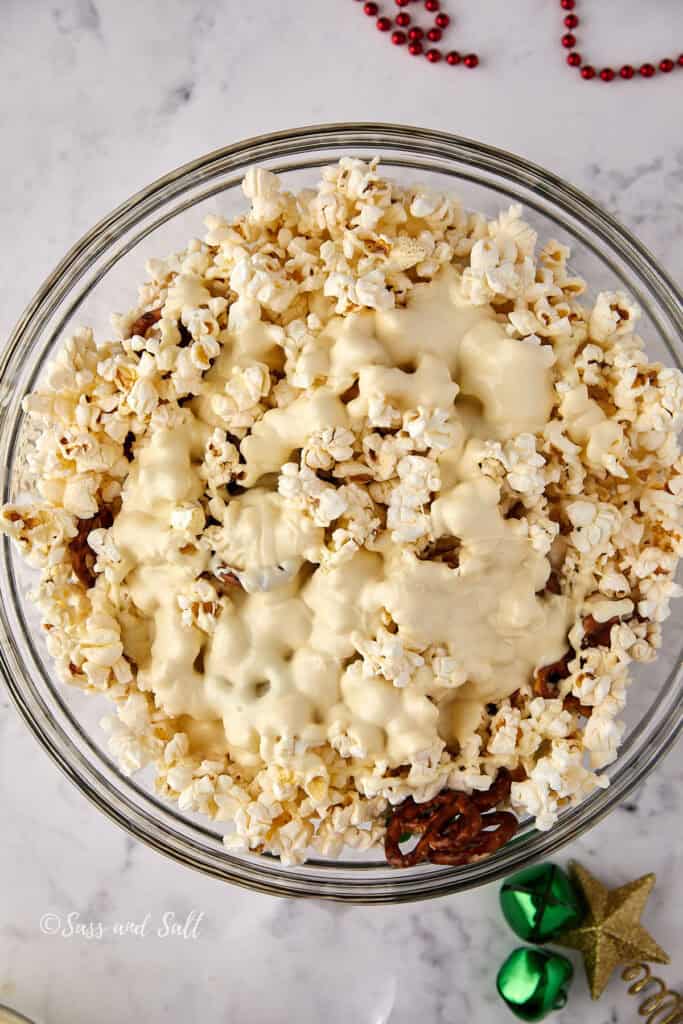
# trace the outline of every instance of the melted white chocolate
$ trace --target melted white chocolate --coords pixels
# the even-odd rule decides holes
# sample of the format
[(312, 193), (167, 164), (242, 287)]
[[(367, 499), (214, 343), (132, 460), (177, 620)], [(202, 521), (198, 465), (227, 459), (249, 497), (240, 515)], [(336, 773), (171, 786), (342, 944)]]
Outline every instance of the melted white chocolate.
[[(257, 764), (261, 738), (289, 735), (319, 745), (341, 730), (352, 731), (370, 759), (381, 757), (397, 767), (440, 741), (472, 732), (484, 703), (508, 695), (529, 678), (535, 667), (561, 657), (575, 610), (567, 598), (542, 593), (550, 571), (548, 559), (533, 548), (521, 523), (501, 516), (498, 484), (472, 471), (480, 438), (508, 439), (521, 431), (541, 431), (550, 415), (554, 395), (546, 351), (507, 337), (490, 307), (468, 307), (461, 298), (457, 277), (450, 271), (432, 284), (415, 287), (406, 308), (336, 319), (327, 327), (321, 348), (328, 381), (285, 407), (268, 410), (242, 444), (247, 492), (231, 500), (212, 552), (201, 545), (179, 545), (170, 521), (173, 508), (204, 493), (198, 467), (203, 444), (214, 423), (210, 400), (212, 388), (220, 389), (233, 367), (275, 360), (272, 330), (264, 326), (229, 336), (224, 353), (207, 377), (207, 394), (186, 410), (182, 426), (153, 434), (133, 462), (113, 532), (124, 562), (123, 585), (145, 622), (124, 630), (127, 651), (138, 663), (138, 684), (154, 693), (158, 705), (187, 724), (193, 745), (221, 746), (215, 723), (222, 722), (225, 746), (236, 760)], [(355, 426), (367, 413), (369, 400), (379, 394), (402, 411), (422, 406), (461, 410), (459, 441), (442, 456), (442, 489), (431, 508), (434, 535), (459, 539), (459, 568), (417, 559), (413, 552), (387, 540), (374, 552), (362, 550), (338, 569), (315, 567), (324, 532), (298, 511), (293, 512), (271, 486), (253, 485), (279, 470), (313, 430), (329, 426)], [(437, 708), (426, 668), (405, 688), (361, 672), (353, 637), (374, 638), (389, 613), (403, 637), (418, 650), (437, 644), (455, 658), (468, 680)], [(258, 574), (285, 563), (281, 584), (262, 592), (236, 591), (226, 603), (211, 634), (183, 623), (178, 600), (214, 558), (244, 573)], [(576, 436), (592, 413), (585, 397), (577, 395)], [(347, 405), (339, 397), (357, 377), (359, 395)]]

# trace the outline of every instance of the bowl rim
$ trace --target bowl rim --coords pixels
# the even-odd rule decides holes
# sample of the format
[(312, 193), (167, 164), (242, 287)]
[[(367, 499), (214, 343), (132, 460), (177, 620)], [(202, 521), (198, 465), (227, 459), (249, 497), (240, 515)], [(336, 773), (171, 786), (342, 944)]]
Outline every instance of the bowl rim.
[[(584, 193), (538, 165), (490, 145), (440, 131), (395, 124), (366, 122), (311, 125), (252, 137), (212, 151), (178, 167), (138, 191), (95, 224), (67, 252), (31, 298), (0, 354), (0, 426), (3, 434), (14, 374), (31, 337), (49, 318), (91, 265), (144, 216), (191, 188), (228, 170), (275, 157), (283, 158), (314, 151), (377, 147), (378, 151), (401, 151), (425, 158), (439, 156), (521, 184), (578, 219), (630, 265), (659, 302), (679, 333), (683, 334), (682, 293), (643, 244)], [(16, 677), (22, 677), (14, 656), (8, 657), (0, 644), (0, 673), (22, 718), (45, 751), (87, 798), (120, 827), (165, 855), (207, 873), (254, 890), (282, 896), (309, 896), (368, 904), (406, 901), (440, 896), (490, 882), (538, 858), (549, 855), (597, 823), (649, 773), (672, 746), (683, 726), (683, 666), (674, 664), (657, 702), (678, 681), (679, 697), (647, 743), (651, 756), (624, 764), (607, 790), (598, 791), (564, 814), (550, 832), (532, 832), (529, 844), (509, 844), (488, 860), (464, 868), (426, 869), (410, 875), (398, 872), (375, 882), (369, 877), (306, 880), (306, 868), (273, 868), (264, 857), (241, 858), (201, 850), (195, 841), (193, 854), (187, 850), (188, 841), (171, 827), (147, 817), (75, 749), (71, 758), (65, 756), (65, 743), (73, 744), (35, 699), (32, 706)], [(3, 604), (0, 610), (0, 630), (9, 642), (10, 634)], [(358, 864), (362, 867), (384, 868), (382, 864)], [(3, 554), (7, 557), (8, 540), (3, 538)], [(338, 868), (333, 861), (328, 866), (331, 875)], [(671, 349), (673, 358), (680, 364), (678, 353)], [(669, 331), (660, 326), (665, 340)]]

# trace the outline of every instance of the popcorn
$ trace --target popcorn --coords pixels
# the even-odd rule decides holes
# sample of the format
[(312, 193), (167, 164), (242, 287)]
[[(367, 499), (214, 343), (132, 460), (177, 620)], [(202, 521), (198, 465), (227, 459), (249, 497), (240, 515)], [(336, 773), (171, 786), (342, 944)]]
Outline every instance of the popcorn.
[(440, 450), (446, 450), (452, 445), (457, 433), (456, 424), (450, 419), (448, 410), (438, 409), (430, 410), (420, 406), (415, 410), (411, 410), (403, 414), (403, 429), (411, 439), (416, 450), (423, 451), (430, 449)]
[(385, 396), (375, 394), (368, 397), (368, 421), (371, 427), (390, 429), (399, 425), (401, 421), (401, 416), (398, 410), (388, 403)]
[(195, 536), (201, 533), (205, 525), (205, 515), (201, 505), (194, 503), (185, 503), (174, 508), (171, 513), (171, 527), (176, 530)]
[(294, 463), (288, 463), (283, 466), (278, 482), (278, 491), (285, 498), (307, 509), (316, 525), (327, 526), (344, 514), (348, 506), (348, 500), (343, 490), (325, 483), (307, 466), (300, 468)]
[(16, 542), (22, 554), (30, 564), (37, 567), (60, 563), (66, 556), (66, 550), (69, 540), (76, 536), (77, 531), (73, 517), (62, 510), (39, 506), (20, 506), (8, 504), (0, 507), (0, 529)]
[(181, 622), (186, 628), (195, 627), (209, 634), (214, 632), (217, 619), (222, 609), (222, 604), (215, 589), (207, 580), (197, 579), (191, 585), (187, 592), (178, 595), (177, 601), (181, 614)]
[(305, 465), (314, 470), (331, 470), (336, 463), (340, 463), (352, 458), (354, 449), (355, 437), (351, 431), (342, 427), (326, 428), (313, 432), (308, 438), (302, 454), (302, 460)]
[(270, 171), (260, 168), (251, 168), (247, 173), (243, 182), (242, 187), (245, 196), (251, 200), (251, 209), (249, 215), (249, 219), (256, 224), (269, 224), (277, 221), (284, 211), (286, 204), (286, 197), (281, 193), (279, 179)]
[(87, 543), (97, 556), (92, 570), (96, 573), (103, 573), (107, 581), (113, 584), (120, 582), (127, 569), (124, 561), (110, 531), (106, 529), (94, 529), (88, 534)]
[(266, 411), (261, 401), (270, 391), (271, 384), (269, 370), (265, 364), (257, 363), (245, 368), (234, 367), (230, 380), (226, 382), (223, 394), (214, 395), (211, 402), (213, 412), (225, 425), (227, 429), (241, 433), (252, 426)]
[(206, 443), (203, 462), (199, 473), (205, 481), (210, 492), (215, 495), (223, 487), (230, 483), (240, 473), (240, 459), (238, 449), (228, 440), (226, 431), (216, 428)]
[(488, 468), (488, 464), (494, 460), (502, 465), (505, 471), (505, 479), (511, 491), (527, 496), (531, 500), (538, 499), (545, 487), (545, 479), (542, 469), (545, 465), (546, 459), (536, 451), (536, 441), (533, 435), (523, 433), (502, 445), (498, 442), (487, 441), (484, 445), (481, 459), (482, 469), (495, 477), (496, 471)]
[[(649, 361), (635, 329), (641, 311), (624, 293), (605, 291), (586, 309), (577, 302), (586, 284), (569, 272), (569, 249), (551, 240), (537, 256), (535, 233), (514, 205), (492, 220), (464, 210), (454, 197), (385, 181), (376, 162), (347, 158), (324, 170), (318, 187), (292, 195), (268, 169), (250, 169), (242, 185), (249, 208), (234, 221), (209, 216), (204, 237), (162, 260), (151, 260), (134, 309), (113, 317), (114, 336), (99, 343), (86, 327), (67, 338), (39, 389), (23, 401), (27, 420), (16, 487), (32, 493), (32, 503), (0, 508), (0, 527), (41, 574), (32, 595), (41, 612), (46, 646), (63, 681), (110, 697), (116, 712), (104, 721), (110, 749), (127, 773), (155, 763), (158, 791), (187, 811), (230, 823), (227, 849), (272, 853), (290, 865), (303, 862), (310, 847), (329, 857), (382, 844), (386, 810), (407, 798), (425, 802), (445, 788), (487, 792), (499, 767), (522, 768), (527, 777), (512, 785), (511, 806), (550, 829), (562, 809), (608, 781), (597, 773), (618, 755), (630, 661), (651, 662), (661, 645), (661, 626), (681, 588), (673, 579), (682, 549), (683, 462), (675, 436), (683, 421), (683, 374)], [(465, 383), (464, 358), (446, 318), (455, 295), (470, 338), (499, 336), (509, 376), (490, 398)], [(534, 693), (533, 637), (562, 645), (569, 621), (563, 677), (548, 699)], [(532, 364), (550, 412), (515, 427), (505, 391), (528, 405), (515, 360)], [(462, 686), (457, 744), (441, 735)], [(501, 588), (491, 609), (483, 614), (489, 577)], [(401, 600), (413, 576), (419, 583), (411, 602)]]
[(118, 716), (111, 715), (101, 719), (101, 726), (109, 735), (109, 748), (125, 775), (130, 775), (139, 770), (162, 754), (164, 743), (154, 733), (152, 717), (146, 696), (139, 693), (131, 693), (118, 709)]
[(399, 461), (396, 468), (399, 482), (391, 492), (387, 517), (387, 524), (392, 531), (393, 538), (397, 541), (415, 541), (429, 532), (430, 522), (428, 514), (418, 510), (429, 502), (432, 493), (440, 489), (440, 477), (437, 464), (433, 459), (416, 455), (405, 455)]
[(639, 307), (628, 296), (621, 292), (601, 292), (598, 296), (589, 321), (589, 334), (595, 341), (603, 343), (631, 331), (641, 314)]
[(393, 634), (382, 628), (374, 640), (356, 639), (356, 648), (363, 656), (363, 674), (367, 676), (379, 674), (392, 683), (395, 687), (402, 688), (409, 684), (415, 671), (425, 663), (424, 658), (417, 651), (409, 649), (398, 634)]

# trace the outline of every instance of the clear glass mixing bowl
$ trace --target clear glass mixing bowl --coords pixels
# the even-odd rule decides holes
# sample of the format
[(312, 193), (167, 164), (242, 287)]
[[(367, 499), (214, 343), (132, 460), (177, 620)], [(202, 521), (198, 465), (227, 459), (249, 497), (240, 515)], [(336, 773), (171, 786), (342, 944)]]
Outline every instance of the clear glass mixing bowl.
[[(380, 156), (386, 173), (398, 179), (456, 192), (468, 207), (492, 214), (512, 202), (521, 202), (541, 238), (554, 237), (572, 246), (574, 270), (587, 279), (593, 292), (605, 287), (626, 289), (644, 310), (643, 332), (650, 356), (680, 367), (683, 314), (677, 289), (640, 243), (583, 194), (550, 173), (506, 152), (446, 134), (401, 126), (341, 123), (282, 132), (226, 147), (175, 170), (131, 198), (87, 233), (64, 257), (30, 303), (0, 356), (0, 468), (3, 501), (11, 500), (15, 492), (17, 450), (24, 422), (20, 401), (33, 387), (66, 332), (83, 323), (106, 332), (109, 312), (132, 306), (147, 257), (168, 254), (202, 231), (202, 218), (211, 211), (233, 216), (245, 208), (239, 182), (248, 167), (257, 163), (278, 173), (287, 187), (297, 188), (314, 183), (320, 167), (345, 155)], [(311, 860), (302, 867), (284, 867), (274, 858), (228, 853), (216, 828), (155, 798), (148, 778), (125, 778), (108, 756), (98, 721), (106, 703), (59, 684), (52, 670), (35, 615), (25, 596), (32, 575), (5, 539), (0, 574), (0, 670), (18, 709), (39, 742), (82, 793), (128, 832), (176, 860), (222, 879), (271, 894), (325, 898), (366, 903), (399, 902), (448, 894), (489, 882), (557, 850), (606, 815), (661, 759), (680, 731), (683, 634), (680, 618), (668, 621), (660, 660), (637, 671), (627, 710), (627, 733), (617, 761), (606, 770), (612, 784), (563, 814), (551, 832), (539, 833), (526, 821), (515, 838), (494, 856), (467, 867), (391, 870), (378, 852), (374, 859)]]
[(30, 1019), (21, 1014), (4, 1004), (0, 1004), (0, 1024), (35, 1024)]

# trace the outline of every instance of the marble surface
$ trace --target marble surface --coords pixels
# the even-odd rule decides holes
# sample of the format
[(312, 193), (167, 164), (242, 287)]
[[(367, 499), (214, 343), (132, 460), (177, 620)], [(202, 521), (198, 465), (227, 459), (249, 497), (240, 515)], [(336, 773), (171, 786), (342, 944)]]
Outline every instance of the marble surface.
[[(0, 63), (3, 69), (3, 145), (0, 154), (0, 222), (5, 243), (0, 278), (0, 335), (4, 335), (53, 263), (89, 225), (138, 188), (175, 165), (238, 138), (289, 126), (331, 120), (390, 120), (446, 129), (516, 151), (551, 168), (586, 190), (635, 230), (674, 276), (683, 269), (680, 239), (683, 151), (675, 129), (683, 72), (631, 84), (584, 83), (564, 66), (559, 5), (545, 0), (444, 5), (457, 20), (457, 47), (479, 50), (484, 64), (477, 72), (426, 65), (391, 47), (352, 0), (242, 3), (232, 0), (3, 0)], [(512, 1021), (494, 994), (494, 970), (516, 943), (498, 914), (495, 887), (415, 906), (370, 909), (278, 900), (245, 892), (190, 873), (129, 839), (90, 807), (42, 754), (0, 692), (0, 999), (49, 1024), (184, 1021), (325, 1024), (384, 1024)], [(680, 794), (683, 777), (680, 750), (669, 757), (635, 795), (580, 841), (564, 850), (616, 884), (655, 869), (659, 879), (644, 920), (675, 961), (661, 972), (680, 988), (682, 967)], [(683, 12), (679, 0), (650, 3), (604, 1), (576, 6), (583, 19), (579, 46), (596, 64), (641, 60), (665, 52), (672, 39), (683, 37)], [(580, 971), (568, 1007), (555, 1018), (558, 1024), (617, 1024), (635, 1019), (635, 1004), (616, 977), (601, 1001), (591, 1005)], [(161, 935), (172, 919), (186, 924), (185, 936)], [(68, 932), (93, 921), (93, 937)]]

